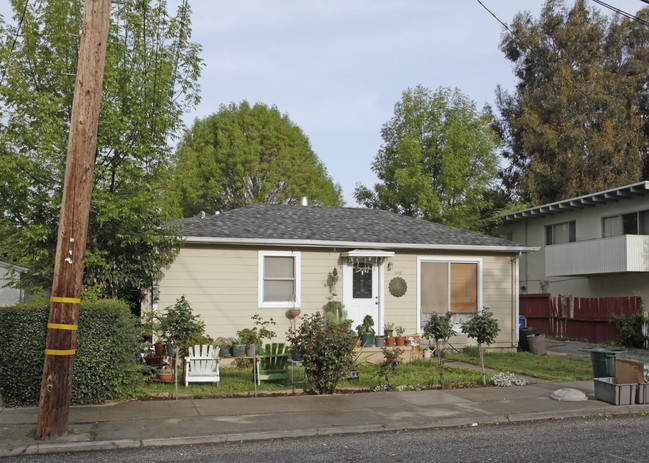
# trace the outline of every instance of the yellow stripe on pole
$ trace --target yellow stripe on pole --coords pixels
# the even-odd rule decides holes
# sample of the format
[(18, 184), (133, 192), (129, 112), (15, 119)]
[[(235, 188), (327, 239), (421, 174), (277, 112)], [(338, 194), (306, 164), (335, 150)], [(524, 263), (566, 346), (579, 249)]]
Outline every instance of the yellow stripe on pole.
[(62, 350), (46, 349), (45, 352), (46, 355), (69, 356), (75, 354), (75, 350)]
[(82, 301), (78, 298), (77, 298), (57, 297), (51, 297), (51, 302), (70, 303), (79, 303)]
[(49, 323), (48, 322), (47, 327), (47, 328), (51, 329), (70, 330), (76, 330), (78, 329), (78, 325), (63, 324)]

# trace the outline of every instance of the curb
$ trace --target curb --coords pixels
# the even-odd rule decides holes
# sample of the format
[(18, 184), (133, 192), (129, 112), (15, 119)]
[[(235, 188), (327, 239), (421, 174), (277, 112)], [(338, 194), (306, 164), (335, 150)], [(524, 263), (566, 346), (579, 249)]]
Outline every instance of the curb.
[(284, 430), (280, 431), (256, 432), (170, 438), (141, 439), (133, 440), (127, 439), (107, 441), (69, 442), (38, 444), (0, 449), (0, 457), (92, 451), (145, 448), (155, 448), (188, 445), (200, 445), (230, 442), (239, 442), (311, 437), (332, 435), (389, 432), (448, 428), (548, 420), (641, 414), (649, 414), (649, 404), (620, 405), (600, 412), (590, 408), (586, 409), (568, 410), (563, 413), (549, 412), (526, 413), (513, 415), (487, 415), (471, 417), (426, 420), (422, 421), (379, 425), (335, 426), (288, 431)]

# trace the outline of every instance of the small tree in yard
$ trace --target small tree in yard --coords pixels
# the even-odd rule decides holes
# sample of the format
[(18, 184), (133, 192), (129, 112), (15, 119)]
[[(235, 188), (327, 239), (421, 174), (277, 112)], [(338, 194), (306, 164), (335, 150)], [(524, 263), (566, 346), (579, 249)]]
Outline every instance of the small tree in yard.
[(435, 340), (435, 346), (438, 358), (440, 383), (440, 386), (443, 386), (443, 373), (440, 343), (446, 343), (455, 333), (452, 325), (450, 312), (445, 314), (431, 314), (430, 318), (424, 328), (424, 337)]
[(347, 320), (339, 323), (329, 321), (318, 312), (312, 315), (305, 316), (302, 323), (298, 328), (289, 330), (287, 338), (304, 360), (305, 374), (313, 391), (318, 394), (330, 394), (334, 392), (337, 384), (346, 376), (351, 369), (355, 361), (354, 351), (357, 341), (355, 333), (350, 329), (351, 321)]
[(493, 343), (500, 330), (497, 320), (494, 319), (492, 314), (488, 308), (483, 308), (482, 313), (477, 313), (468, 321), (462, 324), (462, 332), (466, 334), (471, 338), (477, 341), (479, 350), (482, 369), (482, 375), (483, 385), (486, 385), (486, 379), (483, 350), (483, 344), (489, 345)]
[(403, 352), (399, 349), (390, 349), (386, 347), (383, 347), (382, 350), (384, 356), (384, 360), (379, 364), (377, 376), (382, 376), (386, 379), (387, 385), (389, 390), (393, 390), (393, 386), (391, 385), (390, 378), (391, 375), (396, 372), (397, 367), (402, 364), (403, 360), (401, 356)]
[[(204, 322), (198, 318), (201, 316), (193, 314), (191, 306), (183, 295), (174, 305), (166, 308), (166, 312), (161, 318), (161, 329), (167, 342), (176, 347), (175, 360), (176, 371), (178, 368), (179, 352), (195, 342), (200, 342), (204, 336)], [(176, 398), (178, 397), (177, 370), (174, 375), (175, 379)]]

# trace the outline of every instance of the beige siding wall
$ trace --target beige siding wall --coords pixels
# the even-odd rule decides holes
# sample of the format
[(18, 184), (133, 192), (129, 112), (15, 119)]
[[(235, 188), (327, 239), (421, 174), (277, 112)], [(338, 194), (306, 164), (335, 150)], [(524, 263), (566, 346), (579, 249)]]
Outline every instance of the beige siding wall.
[[(158, 307), (162, 309), (175, 303), (176, 299), (184, 295), (195, 311), (206, 324), (206, 332), (213, 337), (234, 337), (239, 329), (254, 326), (251, 317), (257, 312), (266, 320), (272, 318), (276, 323), (277, 340), (283, 341), (292, 321), (287, 314), (287, 308), (258, 308), (258, 249), (245, 247), (219, 247), (186, 245), (180, 252), (172, 266), (164, 272), (164, 276), (160, 284), (160, 293)], [(318, 311), (322, 312), (328, 300), (332, 298), (328, 283), (328, 274), (337, 263), (340, 253), (295, 249), (301, 252), (301, 303), (302, 315)], [(262, 250), (275, 250), (270, 247)]]
[[(180, 252), (172, 266), (166, 270), (160, 285), (159, 310), (171, 305), (183, 294), (206, 323), (206, 332), (213, 337), (233, 337), (239, 329), (253, 326), (251, 318), (256, 312), (266, 319), (272, 318), (277, 322), (276, 330), (278, 340), (284, 340), (291, 323), (286, 309), (259, 308), (257, 292), (258, 282), (258, 248), (219, 247), (186, 245)], [(454, 257), (459, 255), (400, 252), (387, 261), (392, 265), (390, 271), (385, 264), (384, 283), (384, 308), (385, 320), (403, 326), (409, 335), (417, 333), (417, 293), (417, 256)], [(515, 346), (517, 327), (513, 293), (512, 256), (462, 254), (463, 257), (480, 257), (483, 263), (483, 305), (490, 308), (497, 317), (501, 330), (495, 348), (510, 348)], [(323, 312), (327, 302), (333, 299), (342, 300), (343, 289), (342, 277), (336, 286), (334, 295), (329, 279), (329, 274), (335, 266), (342, 272), (340, 253), (328, 250), (294, 249), (301, 252), (301, 316), (318, 311)], [(388, 289), (389, 282), (398, 275), (407, 282), (407, 292), (401, 297), (392, 296)], [(468, 344), (464, 335), (458, 335), (450, 341), (456, 348)]]
[[(419, 270), (417, 264), (417, 257), (452, 258), (456, 257), (475, 258), (482, 258), (483, 284), (483, 306), (489, 308), (494, 314), (499, 323), (501, 329), (496, 342), (492, 347), (502, 349), (516, 347), (516, 339), (518, 327), (514, 293), (515, 287), (515, 267), (511, 264), (512, 255), (496, 255), (413, 253), (399, 253), (391, 259), (392, 269), (385, 272), (385, 320), (403, 326), (408, 334), (415, 334), (417, 330), (417, 274)], [(403, 297), (393, 297), (387, 288), (391, 280), (398, 276), (403, 277), (409, 288)], [(458, 324), (455, 331), (459, 333), (450, 340), (451, 344), (456, 347), (462, 347), (474, 343), (461, 333)], [(459, 320), (469, 319), (467, 315)]]

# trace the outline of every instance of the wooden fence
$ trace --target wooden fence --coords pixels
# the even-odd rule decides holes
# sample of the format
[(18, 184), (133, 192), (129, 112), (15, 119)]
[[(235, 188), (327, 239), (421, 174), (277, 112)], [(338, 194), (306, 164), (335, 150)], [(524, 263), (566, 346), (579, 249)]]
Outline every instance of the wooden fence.
[(526, 316), (528, 328), (535, 328), (537, 332), (562, 339), (599, 343), (603, 342), (616, 341), (618, 334), (618, 330), (611, 321), (616, 316), (628, 316), (637, 312), (642, 307), (642, 300), (639, 296), (627, 297), (608, 297), (592, 298), (565, 296), (553, 297), (549, 294), (526, 294), (519, 297), (520, 314)]

